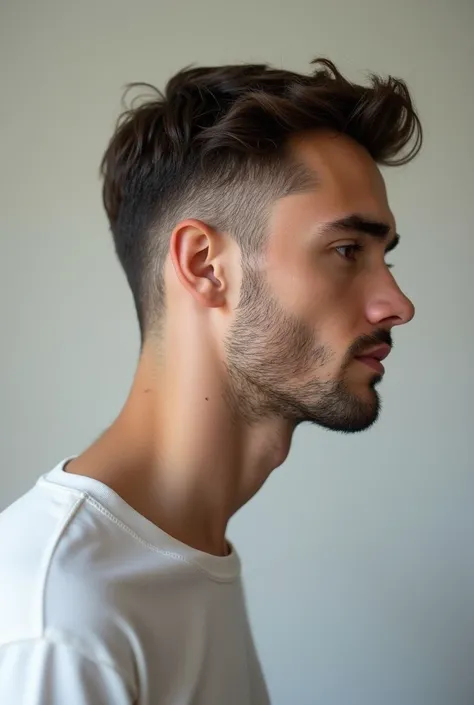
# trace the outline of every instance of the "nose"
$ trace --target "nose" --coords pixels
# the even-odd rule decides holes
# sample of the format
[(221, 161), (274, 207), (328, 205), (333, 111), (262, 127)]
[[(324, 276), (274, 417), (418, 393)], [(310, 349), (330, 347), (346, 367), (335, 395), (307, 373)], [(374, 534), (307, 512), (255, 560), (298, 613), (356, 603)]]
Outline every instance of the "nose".
[(401, 290), (395, 280), (390, 271), (386, 270), (384, 279), (374, 291), (367, 304), (367, 318), (370, 323), (375, 326), (382, 324), (390, 326), (404, 325), (412, 320), (415, 314), (415, 309), (412, 302)]

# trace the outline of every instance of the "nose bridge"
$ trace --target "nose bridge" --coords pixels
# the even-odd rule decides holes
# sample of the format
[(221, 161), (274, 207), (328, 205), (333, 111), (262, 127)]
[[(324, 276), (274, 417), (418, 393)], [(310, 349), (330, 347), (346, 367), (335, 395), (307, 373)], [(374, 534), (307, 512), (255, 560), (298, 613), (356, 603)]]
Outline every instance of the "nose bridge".
[(391, 319), (391, 325), (400, 325), (409, 322), (414, 317), (414, 307), (412, 302), (401, 289), (389, 268), (384, 267), (377, 278), (375, 286), (371, 290), (368, 303), (369, 316), (372, 322), (375, 317), (378, 323), (386, 319)]

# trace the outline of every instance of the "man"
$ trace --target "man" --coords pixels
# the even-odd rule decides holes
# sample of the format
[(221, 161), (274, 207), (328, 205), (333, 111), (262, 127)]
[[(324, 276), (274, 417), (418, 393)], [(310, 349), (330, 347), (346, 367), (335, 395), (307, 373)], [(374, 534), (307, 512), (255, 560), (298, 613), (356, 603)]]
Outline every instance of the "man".
[(384, 373), (382, 362), (392, 347), (392, 329), (411, 320), (414, 307), (397, 286), (385, 256), (399, 242), (378, 164), (406, 164), (421, 147), (421, 128), (404, 82), (373, 77), (368, 87), (352, 84), (328, 61), (319, 59), (308, 77), (262, 65), (186, 69), (170, 80), (163, 95), (159, 92), (123, 116), (103, 158), (104, 201), (119, 258), (134, 296), (142, 339), (140, 360), (130, 395), (116, 421), (83, 455), (64, 461), (0, 516), (0, 559), (5, 578), (0, 588), (0, 702), (34, 705), (132, 705), (260, 705), (269, 701), (246, 618), (237, 553), (224, 537), (229, 518), (257, 492), (272, 471), (286, 459), (295, 427), (304, 420), (343, 432), (362, 431), (375, 422), (380, 408), (376, 387)]

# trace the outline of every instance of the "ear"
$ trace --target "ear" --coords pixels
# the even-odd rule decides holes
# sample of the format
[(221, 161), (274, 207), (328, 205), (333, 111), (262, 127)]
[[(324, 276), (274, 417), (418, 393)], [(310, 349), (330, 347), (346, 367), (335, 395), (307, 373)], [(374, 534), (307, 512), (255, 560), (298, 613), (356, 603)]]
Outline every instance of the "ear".
[(172, 234), (170, 242), (170, 256), (177, 276), (180, 282), (200, 305), (206, 307), (221, 307), (225, 302), (226, 285), (221, 255), (223, 244), (223, 238), (213, 229), (200, 221), (192, 219), (187, 219), (176, 226)]

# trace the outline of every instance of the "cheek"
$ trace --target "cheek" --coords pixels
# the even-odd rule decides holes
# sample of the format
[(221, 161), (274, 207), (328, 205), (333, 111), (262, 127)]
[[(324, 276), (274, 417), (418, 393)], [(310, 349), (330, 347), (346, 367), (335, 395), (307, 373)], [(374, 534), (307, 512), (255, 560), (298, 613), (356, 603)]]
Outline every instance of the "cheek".
[(274, 295), (286, 312), (299, 318), (304, 318), (309, 324), (315, 316), (320, 316), (330, 300), (327, 282), (315, 272), (311, 263), (296, 258), (294, 253), (288, 252), (283, 265), (279, 261), (274, 263), (270, 261), (267, 270), (267, 280)]
[(318, 254), (308, 247), (297, 248), (294, 241), (287, 237), (268, 249), (265, 261), (266, 277), (272, 291), (283, 309), (313, 330), (318, 341), (331, 347), (337, 356), (345, 354), (349, 346), (362, 334), (367, 332), (367, 323), (364, 307), (364, 281), (343, 266), (339, 267), (329, 256)]
[(319, 316), (324, 323), (321, 332), (336, 351), (340, 351), (344, 355), (349, 347), (366, 329), (365, 319), (363, 313), (363, 303), (359, 292), (355, 291), (353, 287), (343, 286), (328, 286), (324, 300), (319, 301), (317, 313), (315, 310), (315, 316)]
[(285, 267), (275, 267), (268, 270), (268, 277), (271, 288), (286, 311), (304, 320), (315, 328), (325, 327), (326, 323), (329, 327), (350, 328), (360, 326), (360, 322), (363, 315), (363, 304), (360, 289), (354, 282), (349, 282), (346, 277), (338, 277), (309, 261), (301, 262), (293, 262), (289, 260)]

